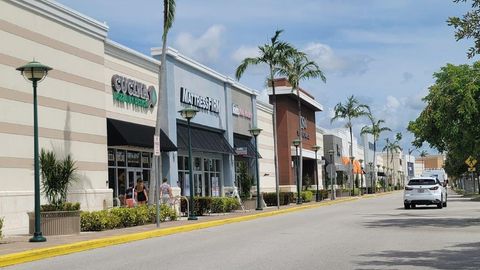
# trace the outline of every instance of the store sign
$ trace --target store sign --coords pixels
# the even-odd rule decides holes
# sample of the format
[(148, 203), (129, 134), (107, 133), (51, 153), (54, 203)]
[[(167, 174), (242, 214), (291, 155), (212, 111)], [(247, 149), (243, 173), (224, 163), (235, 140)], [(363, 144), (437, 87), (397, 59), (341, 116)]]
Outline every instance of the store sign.
[(113, 92), (112, 95), (114, 99), (120, 102), (129, 103), (140, 107), (147, 108), (153, 108), (157, 102), (157, 96), (154, 85), (148, 87), (143, 83), (139, 82), (132, 79), (115, 74), (112, 76), (111, 80)]
[(236, 154), (241, 156), (245, 156), (247, 155), (248, 151), (246, 147), (236, 147), (235, 150)]
[(232, 104), (232, 114), (236, 116), (244, 117), (245, 118), (250, 119), (252, 118), (252, 114), (251, 112), (239, 107), (237, 104)]
[(182, 87), (180, 89), (181, 96), (180, 94), (180, 99), (181, 103), (187, 104), (205, 110), (219, 114), (220, 105), (220, 101), (211, 97), (207, 97), (201, 96), (197, 94), (189, 92), (186, 88)]
[[(310, 135), (305, 131), (307, 128), (307, 121), (305, 117), (301, 116), (300, 119), (300, 124), (302, 136), (302, 138), (308, 140), (310, 139)], [(297, 131), (297, 137), (299, 134), (297, 129)]]

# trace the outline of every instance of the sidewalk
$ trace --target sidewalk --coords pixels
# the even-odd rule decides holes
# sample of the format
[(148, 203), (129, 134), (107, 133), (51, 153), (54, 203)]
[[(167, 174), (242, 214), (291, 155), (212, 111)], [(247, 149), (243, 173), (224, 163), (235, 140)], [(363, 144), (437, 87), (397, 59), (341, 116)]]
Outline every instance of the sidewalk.
[[(47, 242), (39, 243), (32, 243), (28, 242), (30, 235), (9, 236), (0, 241), (0, 267), (39, 259), (67, 254), (75, 252), (145, 239), (194, 230), (249, 220), (292, 212), (346, 202), (353, 201), (363, 198), (373, 198), (379, 196), (390, 194), (391, 193), (380, 193), (372, 195), (366, 195), (362, 197), (350, 197), (338, 198), (334, 201), (326, 200), (319, 202), (315, 202), (305, 203), (301, 205), (292, 204), (287, 206), (281, 206), (279, 211), (276, 207), (267, 207), (262, 211), (249, 210), (245, 211), (237, 211), (233, 213), (201, 216), (195, 221), (190, 221), (183, 217), (179, 220), (160, 223), (160, 229), (154, 224), (97, 232), (83, 232), (78, 235), (47, 236)], [(8, 260), (12, 261), (10, 263), (6, 262)]]

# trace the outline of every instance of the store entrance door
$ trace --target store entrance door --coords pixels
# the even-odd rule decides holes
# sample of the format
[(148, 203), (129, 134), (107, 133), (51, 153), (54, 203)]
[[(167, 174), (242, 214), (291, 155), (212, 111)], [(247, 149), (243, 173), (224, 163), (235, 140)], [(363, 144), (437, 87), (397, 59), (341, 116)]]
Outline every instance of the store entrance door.
[(129, 168), (128, 169), (128, 184), (127, 188), (130, 187), (135, 187), (137, 183), (137, 179), (142, 178), (142, 171), (141, 169)]

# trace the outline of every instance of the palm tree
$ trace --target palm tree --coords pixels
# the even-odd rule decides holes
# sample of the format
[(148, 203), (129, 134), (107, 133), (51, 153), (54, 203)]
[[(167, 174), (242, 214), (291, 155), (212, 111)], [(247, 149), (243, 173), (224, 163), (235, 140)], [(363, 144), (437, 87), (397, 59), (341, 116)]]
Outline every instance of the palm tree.
[[(358, 100), (352, 95), (347, 100), (346, 104), (338, 103), (334, 108), (335, 116), (331, 119), (331, 123), (332, 122), (338, 119), (346, 119), (347, 121), (345, 127), (349, 129), (350, 135), (350, 150), (349, 148), (350, 157), (353, 157), (353, 140), (352, 121), (353, 119), (369, 115), (370, 110), (369, 106), (364, 104), (360, 104)], [(351, 169), (352, 191), (354, 195), (353, 172), (353, 164), (351, 164)]]
[[(402, 134), (401, 133), (397, 133), (393, 142), (388, 139), (390, 138), (386, 138), (386, 144), (383, 149), (383, 151), (387, 150), (387, 169), (388, 171), (388, 166), (389, 162), (391, 162), (394, 168), (393, 160), (393, 155), (394, 153), (398, 153), (403, 150), (399, 143), (402, 138)], [(389, 161), (389, 150), (391, 154), (391, 160)], [(393, 173), (392, 178), (392, 183), (393, 181), (394, 169), (393, 167), (392, 170)]]
[[(374, 153), (373, 158), (373, 168), (375, 168), (376, 164), (376, 150), (377, 142), (382, 132), (390, 131), (392, 130), (388, 127), (382, 127), (382, 124), (386, 122), (382, 119), (376, 120), (370, 112), (368, 116), (371, 122), (371, 126), (364, 126), (361, 130), (361, 135), (367, 134), (371, 134), (373, 137), (373, 149)], [(372, 193), (373, 191), (375, 186), (372, 182)]]
[(269, 43), (263, 45), (258, 47), (260, 54), (258, 57), (249, 58), (245, 58), (237, 68), (235, 76), (237, 80), (240, 80), (247, 67), (262, 64), (268, 65), (270, 73), (268, 79), (270, 81), (272, 88), (272, 97), (271, 101), (273, 108), (273, 116), (272, 120), (273, 124), (274, 154), (276, 188), (277, 202), (277, 209), (280, 205), (279, 192), (278, 154), (277, 145), (277, 124), (276, 113), (277, 109), (276, 102), (276, 96), (274, 80), (276, 74), (275, 69), (280, 66), (286, 63), (288, 58), (295, 50), (290, 44), (279, 40), (279, 37), (283, 30), (277, 30)]
[[(161, 63), (159, 71), (159, 97), (160, 95), (160, 91), (166, 91), (166, 58), (167, 38), (168, 32), (173, 24), (174, 19), (175, 15), (175, 10), (176, 4), (175, 0), (164, 0), (163, 32), (162, 39), (162, 50)], [(155, 192), (158, 188), (159, 181), (161, 177), (162, 167), (161, 156), (154, 156), (154, 163), (152, 167), (152, 174), (154, 177), (150, 183), (150, 198), (156, 198), (154, 203), (158, 205), (158, 192)], [(161, 123), (162, 116), (161, 111), (157, 106), (157, 111), (155, 131), (155, 136), (160, 137)], [(158, 226), (158, 220), (157, 223)]]
[(303, 142), (301, 118), (301, 108), (300, 89), (299, 85), (302, 80), (310, 79), (319, 78), (324, 82), (326, 82), (326, 78), (323, 73), (315, 62), (308, 59), (305, 53), (298, 52), (289, 57), (287, 65), (277, 68), (278, 74), (287, 77), (288, 81), (292, 87), (292, 92), (296, 91), (297, 96), (298, 114), (298, 138), (300, 142), (299, 149), (300, 147), (299, 166), (299, 173), (300, 179), (297, 184), (297, 193), (300, 203), (301, 201), (300, 191), (301, 189), (301, 179), (303, 175), (303, 153), (302, 155)]

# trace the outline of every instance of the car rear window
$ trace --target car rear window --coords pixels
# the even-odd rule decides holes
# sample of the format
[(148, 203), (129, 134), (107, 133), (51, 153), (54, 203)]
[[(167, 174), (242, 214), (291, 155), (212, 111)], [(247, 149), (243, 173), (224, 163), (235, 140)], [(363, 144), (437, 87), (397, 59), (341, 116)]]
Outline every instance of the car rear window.
[(433, 179), (413, 179), (409, 181), (408, 185), (435, 185), (436, 183), (437, 182)]

